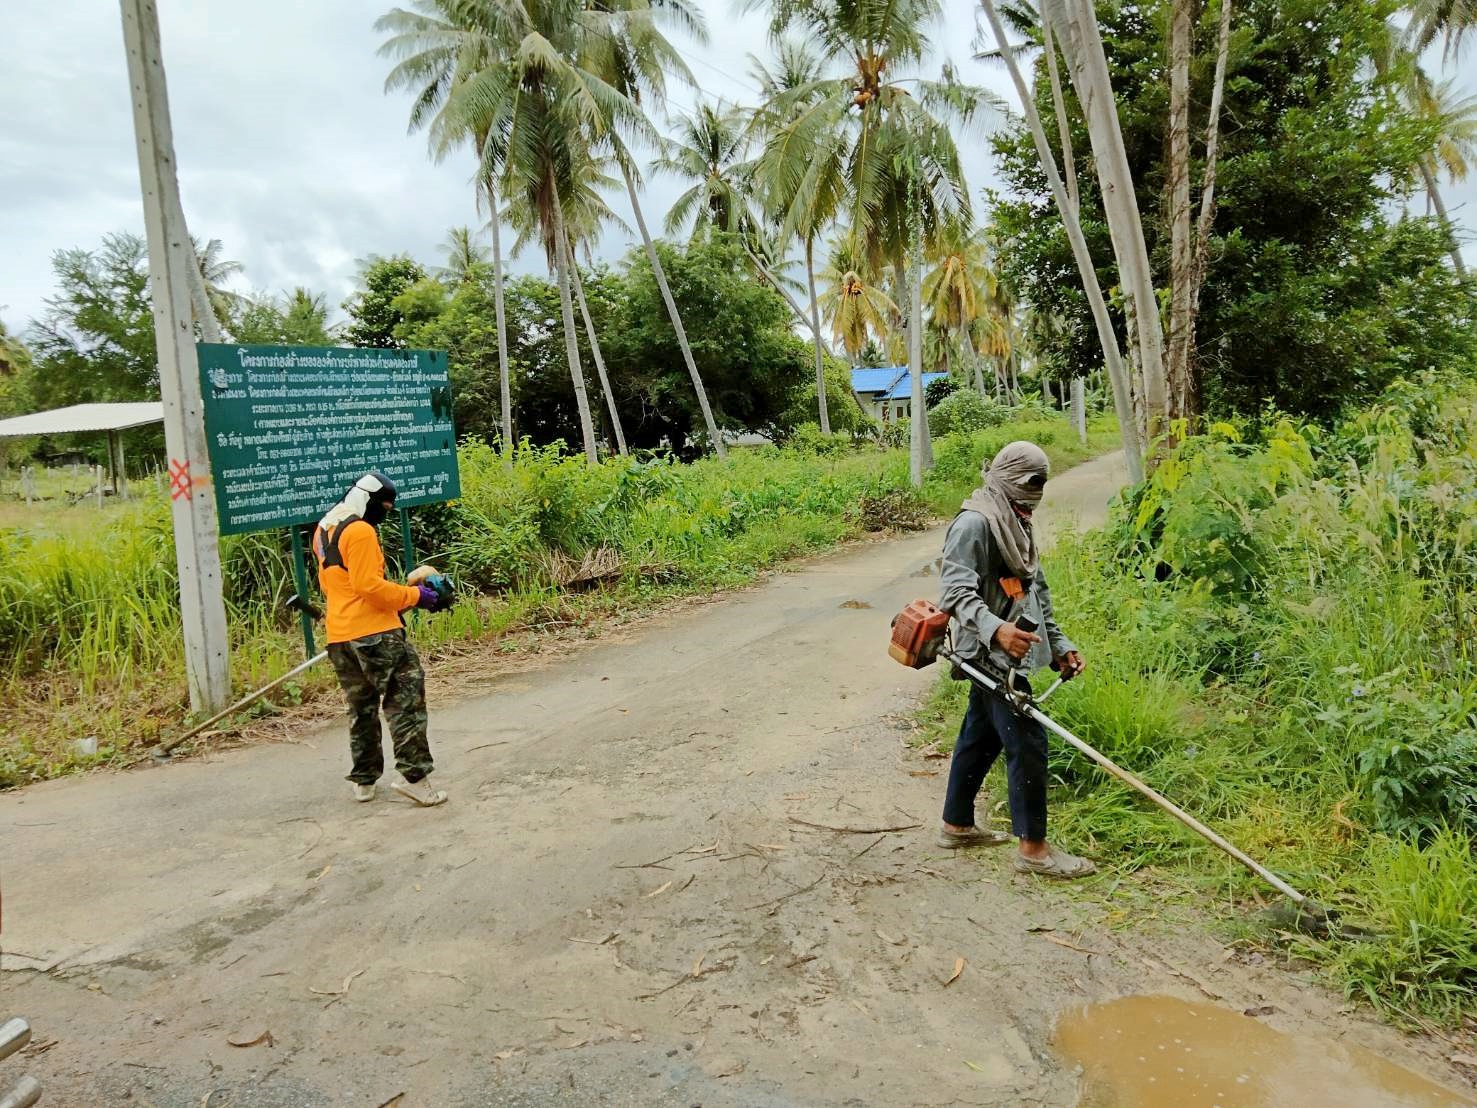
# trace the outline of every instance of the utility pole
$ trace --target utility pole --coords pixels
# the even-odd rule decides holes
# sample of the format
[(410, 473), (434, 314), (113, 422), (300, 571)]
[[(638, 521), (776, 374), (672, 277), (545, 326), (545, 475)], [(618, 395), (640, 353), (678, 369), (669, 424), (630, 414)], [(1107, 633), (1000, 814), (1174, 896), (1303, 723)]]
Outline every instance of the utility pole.
[(120, 0), (141, 181), (166, 443), (188, 683), (192, 712), (214, 712), (227, 705), (229, 694), (229, 644), (223, 596), (217, 515), (208, 457), (194, 328), (193, 286), (198, 279), (198, 267), (180, 203), (155, 0)]

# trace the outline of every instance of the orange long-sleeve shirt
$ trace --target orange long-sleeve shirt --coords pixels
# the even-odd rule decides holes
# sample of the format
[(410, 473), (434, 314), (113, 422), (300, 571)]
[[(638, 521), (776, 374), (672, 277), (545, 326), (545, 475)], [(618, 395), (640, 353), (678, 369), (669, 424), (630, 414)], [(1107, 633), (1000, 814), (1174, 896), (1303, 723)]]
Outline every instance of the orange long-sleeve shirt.
[(340, 643), (403, 627), (401, 612), (416, 605), (420, 595), (418, 588), (394, 583), (386, 579), (384, 557), (375, 528), (362, 520), (352, 520), (340, 528), (338, 547), (344, 566), (323, 566), (325, 537), (321, 529), (314, 531), (313, 548), (319, 564), (320, 586), (327, 602), (326, 620), (328, 642)]

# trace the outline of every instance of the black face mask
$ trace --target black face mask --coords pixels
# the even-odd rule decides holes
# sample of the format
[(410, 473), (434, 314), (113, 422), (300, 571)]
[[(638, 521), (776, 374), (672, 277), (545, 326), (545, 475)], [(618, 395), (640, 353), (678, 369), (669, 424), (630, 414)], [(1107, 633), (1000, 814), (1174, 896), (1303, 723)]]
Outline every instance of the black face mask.
[(373, 526), (377, 526), (387, 518), (391, 502), (378, 500), (370, 500), (366, 506), (362, 519)]

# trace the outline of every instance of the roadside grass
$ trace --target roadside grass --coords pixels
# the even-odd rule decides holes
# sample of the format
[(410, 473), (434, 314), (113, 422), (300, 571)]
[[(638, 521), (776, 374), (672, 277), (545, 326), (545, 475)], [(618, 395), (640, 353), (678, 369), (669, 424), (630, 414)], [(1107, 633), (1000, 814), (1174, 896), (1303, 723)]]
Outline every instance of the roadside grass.
[[(1362, 930), (1326, 939), (1284, 937), (1290, 951), (1319, 963), (1349, 995), (1367, 1000), (1400, 1025), (1460, 1027), (1477, 1015), (1477, 605), (1477, 406), (1471, 386), (1426, 384), (1395, 389), (1384, 403), (1332, 431), (1275, 422), (1254, 442), (1224, 424), (1172, 451), (1146, 485), (1128, 492), (1104, 531), (1067, 539), (1045, 561), (1059, 618), (1089, 658), (1088, 673), (1056, 694), (1047, 706), (1054, 718)], [(1154, 889), (1160, 903), (1233, 905), (1225, 926), (1246, 938), (1253, 913), (1275, 897), (1240, 867), (1079, 756), (1052, 744), (1052, 837), (1099, 859), (1105, 874), (1080, 886), (1081, 895), (1116, 909), (1126, 888)], [(944, 674), (919, 709), (920, 740), (951, 749), (966, 690)]]
[[(977, 481), (980, 459), (1013, 437), (1040, 440), (1060, 468), (1117, 445), (1112, 421), (1095, 423), (1087, 446), (1082, 446), (1065, 419), (1049, 413), (982, 432), (939, 439), (939, 462), (921, 495), (909, 488), (907, 453), (823, 440), (792, 448), (760, 447), (690, 464), (611, 458), (595, 468), (559, 449), (524, 446), (510, 468), (485, 444), (465, 443), (459, 452), (463, 497), (454, 503), (415, 510), (419, 556), (454, 575), (465, 598), (452, 611), (412, 621), (416, 642), (429, 658), (473, 651), (501, 652), (525, 634), (598, 628), (681, 597), (742, 586), (770, 567), (888, 525), (861, 506), (876, 503), (916, 516), (949, 515)], [(130, 501), (69, 505), (63, 496), (31, 507), (4, 505), (8, 525), (0, 526), (0, 789), (97, 765), (125, 764), (184, 728), (188, 718), (169, 505), (152, 483), (135, 481)], [(303, 658), (297, 617), (282, 604), (295, 591), (285, 531), (222, 539), (234, 687), (239, 695), (270, 681)], [(321, 698), (335, 688), (328, 668), (317, 666), (234, 723)], [(383, 526), (382, 543), (396, 573), (400, 541), (393, 521)], [(96, 737), (97, 754), (80, 754), (75, 739)], [(65, 474), (37, 481), (65, 485)]]

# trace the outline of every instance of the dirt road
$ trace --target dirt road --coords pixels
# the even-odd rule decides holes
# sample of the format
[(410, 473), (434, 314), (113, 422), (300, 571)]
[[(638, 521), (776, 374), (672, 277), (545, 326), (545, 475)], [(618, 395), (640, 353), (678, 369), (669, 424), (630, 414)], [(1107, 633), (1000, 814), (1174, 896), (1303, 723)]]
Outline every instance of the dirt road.
[[(938, 531), (816, 558), (743, 593), (645, 623), (632, 635), (502, 679), (473, 698), (433, 706), (433, 742), (452, 803), (419, 811), (390, 794), (367, 806), (350, 801), (341, 725), (302, 735), (300, 744), (253, 748), (158, 769), (55, 783), (0, 798), (4, 843), (5, 951), (1, 1010), (26, 1014), (49, 1049), (27, 1060), (52, 1105), (248, 1106), (399, 1105), (896, 1105), (1074, 1103), (1075, 1082), (1046, 1049), (1057, 1014), (1087, 1000), (1150, 991), (1202, 997), (1183, 972), (1236, 1007), (1272, 1003), (1275, 1023), (1349, 1036), (1439, 1075), (1392, 1032), (1337, 1012), (1338, 1001), (1274, 968), (1242, 966), (1208, 938), (1101, 927), (1064, 892), (1012, 877), (1006, 852), (948, 857), (931, 845), (944, 777), (904, 745), (900, 719), (934, 675), (906, 672), (885, 656), (887, 620), (907, 599), (935, 594)], [(1045, 518), (1097, 523), (1119, 472), (1109, 457), (1054, 480)]]

